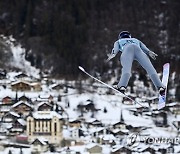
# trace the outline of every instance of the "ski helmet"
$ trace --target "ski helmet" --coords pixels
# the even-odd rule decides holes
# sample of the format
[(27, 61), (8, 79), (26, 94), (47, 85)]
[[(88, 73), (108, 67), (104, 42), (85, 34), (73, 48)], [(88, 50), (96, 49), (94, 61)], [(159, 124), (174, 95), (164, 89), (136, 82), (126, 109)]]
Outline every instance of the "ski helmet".
[(118, 39), (125, 38), (131, 38), (131, 34), (127, 31), (124, 31), (120, 32), (120, 33), (118, 37)]

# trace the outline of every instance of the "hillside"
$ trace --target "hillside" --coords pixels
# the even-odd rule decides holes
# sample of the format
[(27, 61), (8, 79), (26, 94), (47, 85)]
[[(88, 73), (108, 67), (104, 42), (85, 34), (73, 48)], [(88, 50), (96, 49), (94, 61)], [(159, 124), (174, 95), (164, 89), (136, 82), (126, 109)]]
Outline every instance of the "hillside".
[[(129, 30), (132, 34), (132, 36), (136, 37), (143, 41), (148, 47), (159, 55), (158, 60), (153, 62), (158, 71), (159, 72), (163, 63), (168, 62), (172, 63), (171, 68), (172, 72), (179, 72), (180, 58), (179, 52), (180, 48), (179, 44), (180, 40), (180, 34), (179, 23), (180, 19), (179, 12), (180, 2), (177, 0), (172, 1), (168, 0), (155, 1), (141, 0), (133, 1), (135, 0), (113, 0), (115, 1), (107, 0), (102, 1), (98, 0), (89, 1), (87, 0), (74, 0), (48, 1), (50, 0), (36, 1), (31, 0), (25, 1), (12, 1), (2, 0), (0, 3), (0, 33), (7, 36), (11, 35), (26, 48), (26, 59), (30, 61), (32, 65), (44, 71), (50, 70), (53, 75), (60, 77), (73, 78), (79, 76), (79, 72), (77, 66), (82, 65), (92, 71), (96, 69), (100, 74), (107, 73), (109, 69), (119, 68), (118, 58), (112, 65), (106, 63), (107, 54), (111, 51), (113, 44), (121, 30)], [(1, 61), (6, 61), (5, 57), (1, 55)], [(134, 65), (135, 69), (139, 69), (139, 65)], [(3, 54), (3, 49), (1, 49), (0, 54)]]

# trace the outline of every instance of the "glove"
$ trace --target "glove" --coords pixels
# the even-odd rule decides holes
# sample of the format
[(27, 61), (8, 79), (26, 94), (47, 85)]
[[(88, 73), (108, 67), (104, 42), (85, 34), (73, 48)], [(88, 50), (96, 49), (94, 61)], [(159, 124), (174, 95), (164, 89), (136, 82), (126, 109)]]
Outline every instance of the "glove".
[(156, 58), (158, 55), (152, 51), (149, 51), (148, 55), (154, 60), (156, 60)]
[(108, 54), (108, 59), (105, 61), (109, 61), (117, 55), (112, 53), (110, 54)]

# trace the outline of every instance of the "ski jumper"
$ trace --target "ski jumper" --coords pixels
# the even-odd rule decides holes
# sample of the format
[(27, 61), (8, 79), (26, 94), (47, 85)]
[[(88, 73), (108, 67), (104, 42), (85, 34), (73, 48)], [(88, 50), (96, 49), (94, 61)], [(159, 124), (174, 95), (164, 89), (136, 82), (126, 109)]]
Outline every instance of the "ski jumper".
[(141, 41), (135, 38), (121, 38), (114, 43), (114, 47), (111, 53), (116, 55), (119, 51), (123, 52), (121, 54), (120, 60), (122, 67), (121, 77), (119, 83), (118, 82), (118, 87), (123, 87), (121, 86), (127, 87), (129, 80), (131, 76), (131, 72), (132, 64), (134, 60), (137, 60), (144, 69), (146, 70), (150, 77), (153, 83), (156, 87), (157, 88), (164, 87), (164, 86), (160, 80), (155, 69), (152, 64), (148, 56), (147, 56), (149, 51), (150, 51)]

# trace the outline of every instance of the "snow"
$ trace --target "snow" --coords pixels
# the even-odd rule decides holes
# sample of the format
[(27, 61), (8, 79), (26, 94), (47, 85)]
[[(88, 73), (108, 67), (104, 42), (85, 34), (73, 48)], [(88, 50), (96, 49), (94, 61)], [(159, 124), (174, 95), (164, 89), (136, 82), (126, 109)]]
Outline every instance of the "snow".
[(36, 119), (52, 119), (54, 117), (58, 117), (60, 119), (63, 117), (56, 112), (54, 111), (37, 111), (33, 113), (33, 117)]
[[(180, 121), (180, 116), (178, 115), (168, 114), (168, 118), (167, 121), (169, 125), (167, 128), (161, 127), (156, 127), (150, 112), (148, 116), (140, 113), (136, 116), (131, 113), (130, 110), (138, 111), (139, 105), (135, 105), (130, 102), (126, 104), (122, 104), (123, 97), (115, 93), (108, 96), (106, 93), (108, 89), (95, 81), (90, 87), (90, 80), (86, 80), (82, 81), (82, 85), (94, 90), (94, 86), (96, 91), (95, 93), (86, 92), (79, 94), (77, 90), (72, 88), (68, 88), (68, 93), (63, 92), (63, 90), (58, 91), (52, 90), (52, 86), (60, 84), (65, 85), (75, 85), (75, 81), (67, 82), (64, 80), (52, 80), (52, 85), (46, 86), (46, 79), (42, 79), (41, 83), (42, 85), (42, 91), (38, 92), (18, 92), (18, 97), (24, 96), (31, 98), (32, 101), (39, 101), (40, 103), (35, 104), (35, 108), (40, 105), (46, 101), (48, 102), (48, 98), (51, 94), (53, 96), (53, 100), (59, 105), (63, 107), (68, 115), (69, 123), (80, 118), (84, 119), (86, 123), (87, 122), (92, 122), (96, 120), (101, 122), (106, 126), (102, 127), (86, 128), (85, 126), (81, 126), (81, 129), (85, 130), (86, 136), (79, 138), (84, 141), (85, 145), (73, 146), (68, 147), (75, 152), (77, 151), (84, 154), (87, 154), (86, 149), (97, 144), (91, 142), (93, 140), (91, 136), (92, 134), (110, 127), (115, 123), (120, 121), (121, 113), (124, 120), (125, 125), (130, 125), (134, 127), (138, 127), (145, 128), (139, 132), (141, 136), (160, 137), (165, 137), (174, 138), (177, 134), (177, 130), (172, 124), (173, 121)], [(13, 45), (14, 38), (10, 38), (9, 44), (10, 44), (13, 54), (14, 59), (12, 64), (20, 68), (28, 74), (38, 78), (39, 76), (39, 70), (32, 67), (25, 59), (25, 50), (19, 45)], [(139, 92), (142, 96), (146, 95), (144, 94), (144, 90), (149, 91), (154, 95), (147, 97), (143, 97), (143, 100), (143, 101), (150, 100), (157, 98), (152, 91), (152, 87), (148, 89), (144, 89), (144, 85), (143, 82), (137, 79), (134, 83), (134, 90)], [(63, 117), (54, 111), (37, 111), (33, 113), (33, 117), (37, 119), (50, 119), (54, 117), (62, 118)], [(80, 111), (78, 111), (78, 104), (88, 105), (90, 102), (94, 103), (95, 107), (99, 111), (95, 111), (93, 115), (92, 112), (84, 112), (82, 117), (80, 117)], [(1, 86), (0, 93), (0, 99), (8, 96), (15, 99), (16, 92), (11, 90), (9, 86), (5, 89)], [(103, 148), (101, 152), (105, 154), (109, 154), (113, 151), (115, 151), (124, 145), (119, 141), (119, 145), (112, 148), (108, 145), (99, 145)], [(18, 82), (16, 76), (20, 73), (16, 72), (8, 72), (8, 80), (2, 80), (1, 83), (8, 84), (15, 82), (16, 83)], [(71, 131), (77, 128), (70, 128), (65, 125), (63, 128), (63, 135), (65, 139), (72, 138)], [(0, 151), (0, 154), (6, 154), (11, 150), (13, 154), (20, 153), (20, 149), (10, 147), (12, 148), (7, 148), (3, 151)], [(99, 135), (105, 140), (120, 140), (113, 135), (106, 134), (104, 135)], [(13, 126), (9, 124), (2, 124), (0, 127), (0, 131), (5, 130), (11, 126)], [(31, 148), (22, 148), (23, 152), (27, 154), (31, 153)], [(62, 153), (66, 153), (67, 147), (61, 148), (60, 147), (56, 149)], [(151, 104), (153, 109), (157, 108), (156, 103), (158, 102), (154, 100), (154, 104)], [(148, 146), (140, 143), (141, 150), (146, 148)], [(19, 122), (24, 125), (27, 123), (22, 119), (18, 119)], [(61, 101), (57, 101), (57, 95), (63, 96)], [(128, 130), (124, 129), (119, 131), (127, 133), (132, 133)], [(180, 148), (179, 146), (175, 146), (175, 152), (179, 152)], [(175, 89), (171, 89), (170, 91), (171, 95), (175, 93)], [(14, 107), (18, 105), (23, 102), (21, 101), (11, 106)], [(175, 102), (168, 105), (173, 106), (179, 102)], [(113, 77), (110, 82), (117, 81)], [(160, 145), (163, 147), (167, 147), (170, 145)], [(142, 97), (136, 100), (141, 102)], [(27, 106), (31, 106), (29, 103), (25, 102)], [(106, 108), (108, 112), (104, 112), (104, 108)], [(67, 102), (69, 103), (69, 107), (67, 107)], [(143, 105), (147, 105), (146, 101)], [(114, 132), (118, 132), (118, 130), (114, 130)], [(153, 145), (154, 148), (157, 145)], [(47, 154), (51, 152), (46, 152)]]

